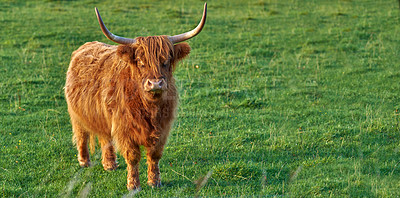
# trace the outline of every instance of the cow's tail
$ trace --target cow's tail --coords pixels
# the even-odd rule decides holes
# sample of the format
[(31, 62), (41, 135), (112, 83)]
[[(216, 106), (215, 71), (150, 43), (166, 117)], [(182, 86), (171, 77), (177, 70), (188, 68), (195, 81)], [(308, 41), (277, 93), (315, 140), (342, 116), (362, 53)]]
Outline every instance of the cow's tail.
[(89, 145), (90, 153), (93, 155), (95, 151), (96, 140), (96, 136), (95, 135), (91, 133), (89, 136)]

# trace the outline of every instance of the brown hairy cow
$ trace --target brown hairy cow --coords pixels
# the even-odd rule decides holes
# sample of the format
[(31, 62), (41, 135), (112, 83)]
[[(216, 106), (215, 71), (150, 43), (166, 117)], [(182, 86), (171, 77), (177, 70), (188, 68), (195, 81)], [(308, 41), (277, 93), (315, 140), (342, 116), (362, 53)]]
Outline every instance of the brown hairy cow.
[(127, 189), (132, 190), (140, 190), (139, 174), (138, 165), (141, 158), (140, 146), (143, 145), (147, 149), (148, 182), (149, 186), (161, 186), (160, 172), (158, 164), (163, 152), (176, 111), (178, 96), (173, 73), (176, 63), (188, 55), (191, 47), (186, 43), (179, 43), (195, 36), (201, 31), (205, 23), (207, 4), (205, 4), (202, 18), (198, 26), (191, 31), (173, 36), (159, 36), (139, 37), (132, 39), (120, 37), (113, 34), (106, 28), (97, 9), (95, 9), (100, 26), (106, 37), (120, 45), (115, 46), (97, 42), (88, 42), (73, 52), (66, 79), (65, 94), (73, 131), (73, 140), (77, 147), (79, 164), (83, 167), (90, 166), (88, 143), (93, 147), (96, 135), (100, 143), (102, 152), (102, 163), (105, 170), (114, 170), (117, 166), (114, 144), (126, 160), (128, 173), (127, 180)]

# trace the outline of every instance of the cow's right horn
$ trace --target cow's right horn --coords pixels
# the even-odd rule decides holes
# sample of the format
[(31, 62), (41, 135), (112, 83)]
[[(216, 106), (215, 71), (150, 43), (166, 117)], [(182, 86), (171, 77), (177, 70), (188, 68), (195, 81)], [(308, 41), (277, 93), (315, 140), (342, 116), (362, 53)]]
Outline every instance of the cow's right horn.
[(167, 37), (169, 38), (169, 39), (173, 44), (181, 42), (189, 39), (194, 37), (195, 36), (200, 33), (205, 24), (207, 12), (207, 3), (204, 4), (204, 9), (202, 18), (200, 22), (196, 28), (188, 32), (177, 35)]
[(100, 26), (102, 31), (107, 38), (112, 41), (121, 44), (131, 44), (136, 42), (136, 39), (132, 39), (128, 38), (120, 37), (113, 34), (107, 29), (103, 22), (99, 12), (97, 8), (95, 6), (95, 10)]

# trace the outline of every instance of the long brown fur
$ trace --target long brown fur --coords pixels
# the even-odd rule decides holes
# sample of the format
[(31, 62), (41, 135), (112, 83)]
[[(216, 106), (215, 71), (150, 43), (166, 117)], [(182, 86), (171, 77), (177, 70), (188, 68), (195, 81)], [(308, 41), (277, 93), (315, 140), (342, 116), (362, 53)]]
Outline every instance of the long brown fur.
[[(140, 159), (140, 151), (139, 146), (143, 145), (147, 149), (148, 181), (149, 185), (160, 186), (160, 173), (158, 165), (176, 113), (178, 95), (175, 84), (175, 80), (172, 74), (177, 62), (190, 53), (190, 46), (186, 43), (173, 45), (166, 36), (156, 36), (152, 37), (138, 37), (136, 43), (132, 45), (121, 45), (115, 46), (97, 42), (86, 43), (73, 53), (67, 74), (65, 93), (74, 134), (73, 140), (78, 150), (78, 161), (81, 166), (90, 166), (88, 147), (88, 137), (98, 137), (102, 150), (102, 161), (104, 169), (111, 170), (117, 168), (114, 144), (127, 161), (128, 177), (128, 189), (138, 189), (140, 185), (138, 174), (138, 163)], [(144, 90), (143, 85), (144, 80), (162, 77), (166, 80), (167, 87), (159, 98)]]

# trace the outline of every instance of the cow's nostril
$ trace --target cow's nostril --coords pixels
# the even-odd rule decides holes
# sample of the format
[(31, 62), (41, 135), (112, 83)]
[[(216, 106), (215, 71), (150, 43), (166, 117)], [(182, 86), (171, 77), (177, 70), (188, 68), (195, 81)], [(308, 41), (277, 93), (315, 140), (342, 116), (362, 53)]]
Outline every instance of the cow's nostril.
[(146, 92), (147, 91), (154, 91), (161, 90), (165, 88), (166, 88), (166, 83), (164, 79), (158, 80), (160, 79), (156, 79), (150, 80), (152, 79), (147, 79), (145, 84), (144, 84)]
[(147, 80), (147, 84), (146, 82), (147, 86), (152, 87), (153, 83), (149, 80)]

